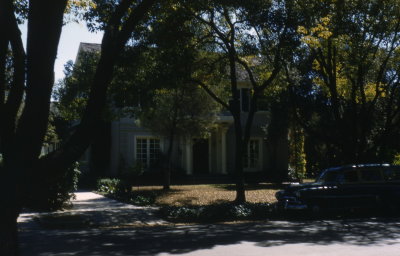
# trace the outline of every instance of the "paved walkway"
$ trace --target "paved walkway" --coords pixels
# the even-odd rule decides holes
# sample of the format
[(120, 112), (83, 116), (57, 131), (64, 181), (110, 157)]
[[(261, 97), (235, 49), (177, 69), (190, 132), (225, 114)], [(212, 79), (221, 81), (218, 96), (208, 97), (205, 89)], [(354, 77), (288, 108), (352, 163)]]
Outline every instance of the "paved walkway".
[(296, 256), (300, 255), (315, 256), (327, 255), (332, 256), (373, 256), (377, 255), (394, 256), (400, 256), (400, 218), (384, 219), (377, 218), (348, 220), (292, 221), (269, 221), (254, 223), (212, 224), (206, 225), (175, 225), (159, 219), (155, 214), (155, 208), (133, 206), (120, 203), (89, 192), (78, 192), (73, 209), (62, 212), (47, 214), (22, 214), (19, 220), (21, 256), (65, 256), (69, 255), (82, 256), (152, 256), (218, 256), (222, 255), (239, 256)]
[(157, 208), (153, 207), (144, 207), (131, 205), (122, 203), (91, 192), (86, 192), (80, 191), (75, 193), (76, 199), (72, 201), (73, 207), (68, 210), (51, 213), (24, 213), (20, 215), (19, 222), (22, 228), (30, 226), (30, 228), (38, 227), (37, 225), (59, 228), (77, 227), (87, 225), (90, 227), (96, 227), (101, 228), (117, 226), (144, 225), (161, 225), (167, 223), (156, 216), (156, 212)]
[[(73, 205), (71, 209), (49, 213), (22, 213), (18, 220), (19, 225), (22, 256), (45, 255), (55, 255), (45, 251), (52, 248), (55, 251), (60, 251), (65, 246), (61, 241), (51, 239), (65, 235), (67, 236), (76, 232), (84, 233), (89, 231), (112, 230), (114, 229), (166, 225), (167, 222), (157, 217), (157, 208), (136, 206), (122, 203), (91, 192), (79, 191), (75, 193), (76, 199), (72, 201)], [(56, 254), (59, 255), (71, 255), (69, 254)], [(53, 233), (53, 237), (48, 236)], [(77, 254), (81, 256), (87, 254)]]

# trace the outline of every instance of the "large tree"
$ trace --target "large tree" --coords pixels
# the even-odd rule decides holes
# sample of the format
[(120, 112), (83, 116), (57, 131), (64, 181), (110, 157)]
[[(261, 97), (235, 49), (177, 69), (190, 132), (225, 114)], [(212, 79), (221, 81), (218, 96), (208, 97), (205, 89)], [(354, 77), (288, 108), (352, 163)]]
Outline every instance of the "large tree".
[[(195, 75), (192, 80), (195, 84), (200, 85), (215, 101), (219, 103), (232, 114), (234, 120), (235, 136), (235, 154), (236, 202), (240, 203), (245, 202), (245, 194), (243, 168), (243, 160), (250, 137), (254, 116), (257, 110), (257, 102), (263, 95), (266, 89), (273, 84), (281, 71), (290, 48), (295, 46), (293, 41), (295, 32), (291, 5), (290, 1), (191, 1), (184, 4), (185, 8), (192, 14), (197, 25), (198, 31), (197, 47), (203, 51), (203, 58), (198, 61), (202, 67), (200, 72)], [(248, 83), (249, 90), (249, 111), (244, 115), (241, 110), (239, 84), (244, 82)], [(228, 100), (217, 93), (213, 89), (220, 87), (227, 87)]]
[[(17, 255), (17, 219), (24, 202), (24, 198), (40, 179), (50, 179), (63, 173), (73, 162), (77, 160), (91, 142), (97, 123), (101, 121), (103, 108), (105, 104), (107, 88), (112, 78), (114, 63), (137, 25), (141, 22), (155, 1), (151, 0), (136, 1), (122, 0), (115, 3), (109, 17), (103, 24), (104, 32), (100, 57), (92, 83), (87, 106), (80, 124), (68, 142), (63, 145), (60, 149), (47, 156), (40, 158), (40, 153), (47, 128), (49, 113), (49, 106), (54, 79), (54, 64), (68, 0), (31, 0), (26, 7), (27, 11), (28, 34), (25, 53), (16, 17), (17, 9), (13, 0), (1, 0), (0, 5), (0, 27), (1, 33), (0, 48), (0, 117), (2, 121), (0, 137), (3, 160), (3, 165), (0, 170), (3, 182), (0, 191), (3, 196), (0, 200), (3, 209), (0, 214), (0, 255)], [(10, 46), (12, 54), (11, 58), (13, 65), (11, 82), (7, 83), (5, 76), (5, 53)], [(18, 118), (17, 114), (23, 103), (22, 115)]]
[(303, 46), (299, 56), (303, 60), (300, 64), (299, 70), (303, 73), (303, 78), (297, 90), (302, 99), (302, 123), (309, 137), (314, 143), (314, 152), (324, 153), (318, 157), (322, 166), (342, 164), (391, 161), (394, 153), (399, 149), (398, 139), (400, 118), (399, 85), (400, 5), (398, 1), (377, 1), (373, 0), (365, 1), (356, 0), (350, 1), (309, 1), (298, 2), (303, 14), (302, 26), (298, 26), (298, 32), (302, 37)]

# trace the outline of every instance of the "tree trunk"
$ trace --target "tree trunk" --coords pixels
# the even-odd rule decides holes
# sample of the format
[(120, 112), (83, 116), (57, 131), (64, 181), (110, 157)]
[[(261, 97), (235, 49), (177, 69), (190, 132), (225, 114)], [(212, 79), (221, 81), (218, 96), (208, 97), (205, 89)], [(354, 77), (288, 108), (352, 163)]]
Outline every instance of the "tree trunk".
[(244, 181), (243, 164), (244, 152), (244, 145), (242, 135), (242, 129), (240, 116), (240, 106), (235, 108), (235, 109), (239, 110), (239, 112), (233, 115), (234, 117), (235, 133), (235, 170), (236, 190), (236, 194), (235, 203), (241, 204), (246, 202), (245, 190)]
[[(120, 5), (114, 15), (105, 34), (108, 40), (103, 41), (102, 48), (107, 48), (102, 67), (96, 71), (103, 74), (97, 76), (92, 85), (93, 91), (90, 96), (87, 112), (78, 130), (70, 143), (61, 150), (47, 158), (39, 158), (43, 141), (47, 128), (51, 94), (54, 81), (54, 66), (67, 0), (30, 0), (29, 7), (26, 69), (21, 40), (13, 41), (15, 37), (10, 38), (13, 49), (14, 59), (18, 60), (14, 66), (13, 86), (7, 100), (10, 109), (14, 109), (15, 113), (10, 118), (3, 112), (13, 113), (9, 111), (1, 111), (2, 127), (11, 127), (10, 132), (15, 140), (2, 140), (2, 151), (4, 159), (4, 166), (0, 171), (3, 181), (0, 187), (0, 204), (3, 208), (0, 212), (0, 256), (18, 255), (17, 219), (22, 205), (25, 193), (29, 192), (29, 186), (38, 186), (32, 178), (47, 174), (46, 179), (62, 174), (63, 166), (68, 166), (78, 159), (91, 142), (93, 130), (101, 119), (102, 110), (105, 104), (105, 98), (107, 88), (112, 77), (112, 70), (115, 59), (131, 35), (134, 28), (143, 18), (156, 0), (145, 0), (138, 4), (121, 27), (121, 19), (129, 8), (131, 1), (122, 1), (125, 5)], [(14, 15), (14, 9), (11, 0), (1, 2), (0, 12), (6, 10), (7, 20), (11, 25), (17, 26)], [(16, 116), (20, 106), (22, 94), (25, 88), (24, 107), (20, 119), (16, 122)], [(26, 88), (17, 85), (23, 85), (26, 80)], [(8, 3), (7, 8), (3, 8), (4, 3)], [(18, 28), (13, 31), (19, 33)], [(1, 96), (3, 102), (5, 97)]]
[(9, 256), (15, 256), (19, 255), (18, 250), (18, 235), (17, 222), (18, 214), (16, 209), (7, 209), (6, 212), (0, 213), (0, 255)]
[(171, 160), (172, 156), (173, 142), (174, 137), (173, 132), (172, 132), (169, 138), (169, 146), (167, 152), (167, 165), (165, 169), (164, 167), (164, 181), (163, 188), (164, 190), (168, 190), (170, 189), (171, 179), (172, 162)]
[(7, 167), (0, 168), (0, 172), (4, 180), (0, 187), (0, 194), (2, 195), (0, 198), (0, 204), (3, 206), (0, 212), (0, 255), (7, 255), (13, 256), (18, 255), (18, 240), (17, 219), (19, 214), (20, 208), (19, 204), (20, 198), (18, 187), (16, 184), (16, 172), (9, 171)]
[[(167, 152), (167, 166), (168, 167), (164, 168), (164, 184), (163, 189), (165, 190), (169, 190), (170, 188), (171, 181), (172, 161), (172, 155), (174, 143), (175, 133), (176, 126), (174, 120), (174, 124), (172, 126), (169, 137), (169, 144)], [(175, 111), (175, 116), (174, 116), (176, 119), (176, 115), (177, 111)]]

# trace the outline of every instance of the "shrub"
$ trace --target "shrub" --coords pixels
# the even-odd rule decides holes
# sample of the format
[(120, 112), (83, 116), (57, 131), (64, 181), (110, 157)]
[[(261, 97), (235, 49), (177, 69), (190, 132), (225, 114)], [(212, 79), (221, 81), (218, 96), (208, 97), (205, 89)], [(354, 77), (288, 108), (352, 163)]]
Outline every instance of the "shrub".
[(25, 206), (33, 210), (40, 211), (53, 211), (61, 209), (67, 206), (70, 200), (76, 196), (73, 193), (77, 188), (78, 181), (80, 173), (79, 167), (79, 163), (77, 162), (70, 167), (59, 177), (55, 180), (49, 180), (45, 178), (36, 178), (40, 179), (38, 186), (31, 189), (31, 192), (26, 198)]
[(160, 208), (160, 214), (164, 217), (172, 221), (181, 222), (214, 222), (223, 221), (246, 220), (258, 220), (265, 219), (272, 216), (273, 212), (273, 207), (271, 204), (263, 203), (248, 203), (242, 204), (224, 203), (222, 204), (218, 204), (203, 206), (167, 206)]
[(147, 205), (151, 205), (155, 203), (155, 194), (152, 193), (147, 195), (138, 195), (131, 191), (130, 187), (130, 183), (120, 179), (115, 179), (106, 178), (97, 180), (97, 191), (104, 194), (109, 197), (127, 203), (144, 206)]
[(144, 196), (142, 195), (135, 195), (134, 193), (130, 193), (129, 198), (129, 203), (136, 205), (144, 206), (153, 205), (155, 202), (155, 196), (151, 195)]
[(142, 164), (138, 162), (131, 166), (126, 165), (122, 170), (121, 168), (120, 174), (122, 178), (130, 183), (133, 183), (137, 178), (143, 174), (144, 170), (144, 168)]
[(125, 187), (122, 180), (114, 178), (115, 179), (107, 178), (102, 178), (104, 179), (99, 179), (97, 182), (96, 190), (102, 193), (109, 194), (114, 194), (122, 191), (124, 186)]

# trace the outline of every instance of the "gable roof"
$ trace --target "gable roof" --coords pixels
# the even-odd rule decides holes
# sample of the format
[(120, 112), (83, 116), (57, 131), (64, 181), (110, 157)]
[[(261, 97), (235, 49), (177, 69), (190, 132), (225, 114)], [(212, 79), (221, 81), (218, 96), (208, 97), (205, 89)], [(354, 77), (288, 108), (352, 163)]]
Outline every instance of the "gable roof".
[(93, 43), (87, 43), (81, 42), (79, 46), (77, 56), (76, 55), (75, 63), (77, 63), (80, 56), (80, 53), (85, 52), (100, 52), (101, 50), (101, 44)]

